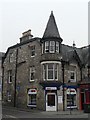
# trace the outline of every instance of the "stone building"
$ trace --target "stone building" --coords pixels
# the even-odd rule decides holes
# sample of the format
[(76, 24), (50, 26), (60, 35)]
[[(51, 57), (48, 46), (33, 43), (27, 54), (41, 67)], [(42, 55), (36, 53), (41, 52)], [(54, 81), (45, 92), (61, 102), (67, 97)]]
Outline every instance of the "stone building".
[(4, 55), (4, 53), (2, 52), (0, 52), (0, 101), (2, 97), (1, 91), (2, 93), (2, 66), (1, 68), (2, 64), (2, 58)]
[[(76, 48), (74, 43), (73, 42), (73, 46), (70, 46), (62, 44), (63, 40), (60, 35), (57, 27), (53, 12), (51, 12), (45, 31), (42, 38), (38, 38), (38, 37), (33, 38), (33, 35), (31, 34), (31, 30), (29, 30), (23, 33), (21, 38), (20, 39), (20, 43), (13, 46), (9, 47), (3, 59), (3, 65), (2, 63), (3, 71), (3, 104), (6, 105), (17, 107), (26, 108), (34, 108), (42, 110), (51, 111), (55, 111), (66, 110), (70, 108), (77, 109), (84, 109), (81, 107), (85, 101), (86, 97), (81, 100), (79, 99), (81, 98), (80, 93), (80, 85), (84, 78), (88, 76), (88, 66), (87, 68), (88, 62), (88, 50), (90, 46), (88, 46), (80, 48)], [(90, 102), (90, 98), (87, 98), (89, 102)]]

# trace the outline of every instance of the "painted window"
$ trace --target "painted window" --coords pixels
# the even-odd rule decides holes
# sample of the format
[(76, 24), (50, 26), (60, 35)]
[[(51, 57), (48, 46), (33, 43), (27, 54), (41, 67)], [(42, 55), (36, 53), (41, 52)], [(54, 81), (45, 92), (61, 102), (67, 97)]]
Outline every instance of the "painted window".
[(55, 41), (50, 41), (50, 53), (54, 53), (55, 51)]
[(74, 71), (70, 71), (70, 82), (76, 82), (76, 72)]
[(43, 64), (43, 79), (46, 80), (58, 80), (58, 65), (53, 63), (49, 63), (47, 64)]
[(34, 81), (35, 79), (35, 67), (33, 66), (31, 67), (30, 68), (30, 81)]
[(12, 83), (12, 70), (9, 70), (8, 73), (8, 83)]
[(35, 55), (35, 45), (33, 46), (31, 46), (31, 56), (34, 57)]
[(56, 52), (59, 53), (59, 42), (56, 42)]
[(49, 41), (46, 41), (45, 44), (45, 53), (49, 52)]
[(36, 107), (36, 99), (37, 93), (36, 89), (29, 89), (28, 94), (28, 104), (27, 105), (32, 107)]

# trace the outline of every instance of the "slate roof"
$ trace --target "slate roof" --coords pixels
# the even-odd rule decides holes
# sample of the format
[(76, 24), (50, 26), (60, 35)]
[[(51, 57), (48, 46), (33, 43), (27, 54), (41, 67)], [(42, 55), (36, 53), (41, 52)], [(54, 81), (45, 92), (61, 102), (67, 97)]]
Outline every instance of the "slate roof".
[(51, 10), (51, 14), (48, 21), (45, 31), (43, 35), (43, 38), (48, 38), (52, 37), (56, 38), (60, 38), (59, 32), (56, 24), (55, 18), (52, 11)]
[[(64, 60), (69, 61), (71, 60), (74, 55), (76, 54), (77, 58), (78, 56), (80, 60), (79, 63), (81, 60), (82, 65), (90, 65), (90, 50), (89, 52), (90, 46), (88, 46), (80, 48), (75, 48), (77, 47), (74, 48), (71, 46), (66, 45), (62, 44), (61, 47), (61, 52)], [(77, 53), (75, 53), (75, 52), (76, 52)]]

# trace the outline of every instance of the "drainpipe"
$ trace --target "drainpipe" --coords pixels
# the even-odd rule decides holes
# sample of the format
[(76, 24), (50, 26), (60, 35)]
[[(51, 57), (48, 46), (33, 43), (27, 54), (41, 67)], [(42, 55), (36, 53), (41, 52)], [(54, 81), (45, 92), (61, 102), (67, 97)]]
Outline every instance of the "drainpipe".
[(18, 55), (18, 47), (16, 50), (16, 60), (15, 73), (15, 77), (14, 90), (14, 107), (16, 107), (16, 89), (17, 85), (16, 87), (17, 79), (17, 67)]
[(65, 84), (64, 77), (64, 69), (65, 61), (61, 60), (62, 66), (62, 72), (63, 84), (63, 111), (65, 111), (65, 103), (64, 100), (65, 102), (65, 98), (64, 87), (64, 82)]

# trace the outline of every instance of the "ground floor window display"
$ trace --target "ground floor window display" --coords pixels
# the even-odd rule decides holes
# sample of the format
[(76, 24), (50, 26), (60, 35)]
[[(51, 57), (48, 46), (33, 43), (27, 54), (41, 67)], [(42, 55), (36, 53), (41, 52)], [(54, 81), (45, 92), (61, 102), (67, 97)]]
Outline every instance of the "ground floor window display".
[(37, 90), (35, 89), (29, 89), (28, 92), (27, 100), (28, 98), (27, 103), (27, 105), (32, 107), (36, 107), (36, 102)]
[(67, 91), (67, 108), (77, 108), (76, 101), (76, 90), (72, 88), (68, 88)]

